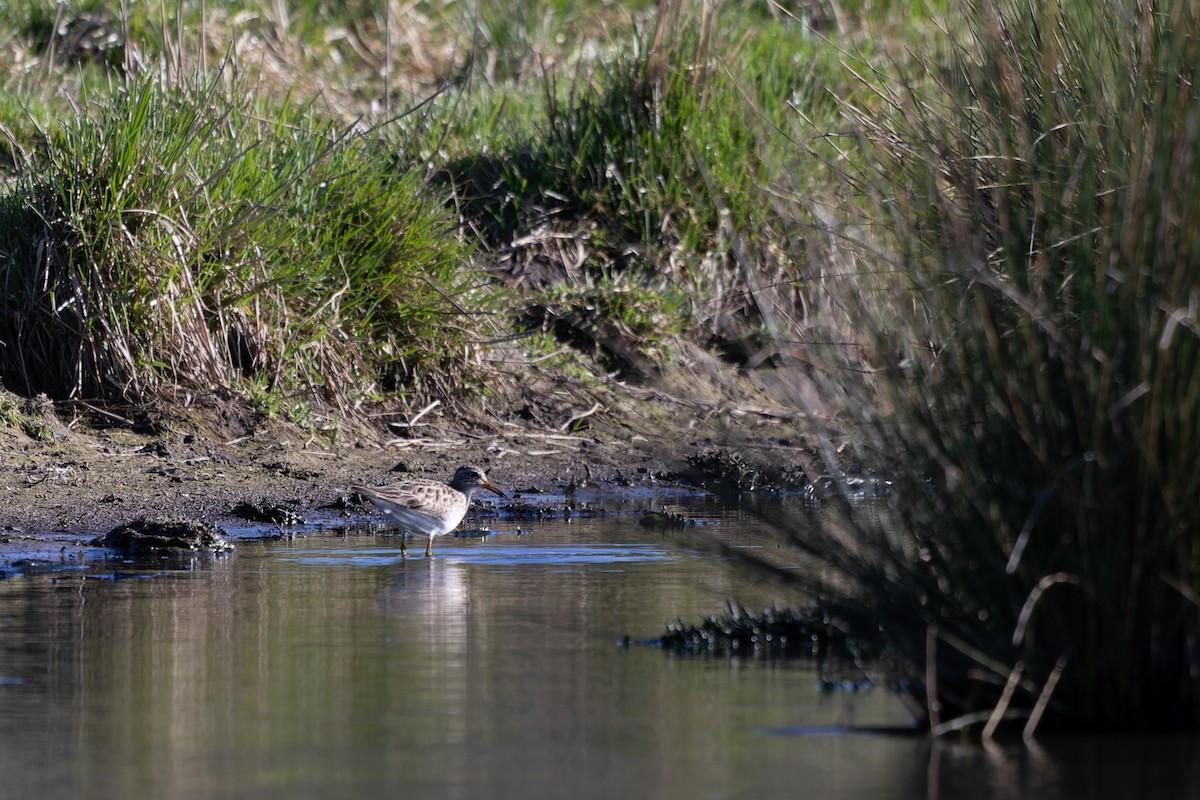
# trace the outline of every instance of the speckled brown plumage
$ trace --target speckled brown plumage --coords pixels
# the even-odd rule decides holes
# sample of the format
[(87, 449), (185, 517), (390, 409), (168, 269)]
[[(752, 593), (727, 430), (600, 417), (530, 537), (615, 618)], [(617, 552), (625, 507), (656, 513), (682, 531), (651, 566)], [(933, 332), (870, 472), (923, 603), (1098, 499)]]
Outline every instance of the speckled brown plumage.
[[(426, 555), (430, 556), (433, 537), (446, 534), (455, 529), (466, 515), (472, 495), (480, 489), (487, 489), (503, 497), (508, 497), (490, 481), (479, 467), (463, 466), (458, 469), (449, 484), (425, 479), (414, 479), (376, 488), (355, 485), (353, 489), (367, 498), (398, 524), (403, 534), (424, 535), (428, 537)], [(403, 537), (401, 543), (402, 555), (407, 555)]]

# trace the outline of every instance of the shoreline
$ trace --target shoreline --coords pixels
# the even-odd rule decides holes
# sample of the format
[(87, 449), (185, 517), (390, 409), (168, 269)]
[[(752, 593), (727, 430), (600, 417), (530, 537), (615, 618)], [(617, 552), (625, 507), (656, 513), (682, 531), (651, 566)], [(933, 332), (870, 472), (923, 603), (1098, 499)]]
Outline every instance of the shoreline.
[[(335, 438), (321, 438), (284, 422), (247, 420), (235, 408), (191, 409), (151, 433), (64, 423), (51, 412), (43, 412), (46, 432), (40, 441), (12, 428), (0, 428), (0, 488), (6, 499), (0, 511), (0, 562), (10, 563), (33, 543), (80, 542), (146, 515), (181, 517), (205, 523), (269, 524), (244, 522), (232, 511), (242, 503), (285, 508), (303, 516), (340, 513), (352, 521), (358, 511), (346, 503), (352, 484), (384, 485), (405, 474), (447, 480), (459, 465), (480, 465), (508, 494), (560, 493), (568, 484), (610, 486), (615, 489), (702, 482), (702, 473), (693, 463), (701, 452), (738, 452), (740, 441), (758, 463), (785, 463), (788, 447), (760, 447), (781, 427), (773, 420), (765, 431), (744, 418), (733, 428), (724, 420), (664, 411), (661, 401), (634, 401), (591, 416), (587, 428), (568, 435), (514, 422), (516, 414), (498, 424), (479, 415), (443, 416), (422, 427), (420, 436), (397, 437), (348, 422)], [(363, 522), (370, 520), (370, 510), (363, 506)]]

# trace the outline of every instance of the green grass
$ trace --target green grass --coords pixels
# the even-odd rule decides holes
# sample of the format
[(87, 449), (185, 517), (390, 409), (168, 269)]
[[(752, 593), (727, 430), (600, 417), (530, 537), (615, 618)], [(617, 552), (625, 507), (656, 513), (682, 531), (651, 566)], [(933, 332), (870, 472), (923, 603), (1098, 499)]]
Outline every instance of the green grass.
[(424, 194), (418, 170), (395, 168), (375, 138), (336, 128), (306, 106), (283, 104), (259, 110), (215, 83), (180, 90), (142, 79), (114, 93), (109, 106), (61, 125), (53, 135), (45, 165), (21, 172), (0, 197), (0, 244), (9, 310), (0, 324), (0, 338), (9, 343), (0, 362), (4, 385), (23, 394), (145, 402), (168, 393), (254, 385), (259, 392), (305, 393), (318, 403), (344, 408), (383, 392), (418, 392), (436, 389), (446, 368), (468, 383), (472, 372), (461, 357), (470, 323), (464, 310), (478, 281), (469, 269), (470, 249), (452, 233), (453, 222), (437, 200)]
[(664, 279), (654, 280), (648, 275), (601, 272), (597, 278), (586, 274), (579, 283), (553, 283), (534, 293), (520, 323), (525, 330), (552, 333), (556, 340), (573, 344), (582, 352), (591, 354), (605, 369), (645, 380), (670, 361), (672, 336), (683, 333), (683, 323), (687, 318), (688, 296)]
[[(346, 409), (364, 399), (429, 387), (438, 359), (480, 334), (448, 300), (479, 280), (446, 265), (466, 262), (476, 242), (495, 273), (529, 290), (482, 327), (553, 331), (597, 357), (597, 367), (646, 375), (669, 363), (672, 334), (741, 341), (762, 327), (763, 292), (746, 292), (747, 273), (786, 303), (791, 254), (774, 244), (778, 221), (759, 191), (790, 166), (786, 139), (775, 135), (790, 123), (786, 101), (831, 114), (818, 73), (837, 64), (800, 26), (753, 10), (714, 20), (679, 3), (614, 10), (602, 4), (519, 5), (504, 15), (488, 4), (465, 13), (421, 6), (423, 31), (442, 31), (433, 68), (399, 77), (414, 46), (383, 39), (383, 7), (304, 5), (281, 18), (274, 4), (217, 4), (201, 19), (197, 3), (160, 7), (63, 6), (51, 20), (38, 4), (9, 3), (16, 59), (44, 59), (36, 71), (13, 72), (2, 94), (13, 176), (7, 199), (17, 284), (9, 302), (33, 304), (35, 323), (10, 332), (24, 346), (0, 367), (0, 376), (19, 390), (140, 402), (169, 386), (311, 397)], [(120, 60), (95, 59), (63, 32), (77, 23), (130, 34)], [(396, 89), (388, 123), (358, 135), (386, 98), (375, 59), (386, 53), (400, 83), (435, 93), (401, 115), (394, 112), (421, 98)], [(551, 278), (522, 284), (511, 267), (530, 258), (552, 264)], [(568, 69), (550, 69), (564, 46), (592, 49), (604, 55)], [(159, 81), (121, 74), (153, 61), (164, 65)], [(55, 241), (54, 259), (34, 265), (39, 241)], [(370, 312), (362, 322), (338, 318), (347, 302)], [(68, 282), (88, 295), (86, 303), (62, 305)], [(256, 32), (223, 60), (229, 38), (248, 31)], [(425, 359), (418, 340), (437, 340), (436, 357)], [(321, 83), (293, 70), (321, 65)], [(458, 213), (459, 236), (438, 203)], [(822, 71), (803, 68), (824, 51)], [(399, 279), (378, 264), (398, 264)], [(276, 401), (255, 403), (274, 415)]]
[(43, 415), (40, 402), (28, 401), (0, 387), (0, 427), (16, 430), (32, 440), (47, 441), (53, 438)]
[[(761, 302), (790, 305), (788, 279), (795, 269), (791, 253), (778, 245), (785, 221), (762, 191), (799, 163), (787, 134), (799, 106), (813, 119), (827, 119), (839, 110), (827, 93), (828, 82), (848, 79), (833, 51), (792, 23), (736, 16), (682, 16), (683, 21), (663, 17), (663, 26), (637, 31), (627, 50), (564, 83), (552, 75), (527, 91), (484, 96), (466, 125), (454, 128), (446, 148), (455, 155), (436, 176), (454, 195), (457, 210), (488, 249), (499, 253), (502, 266), (533, 287), (554, 286), (544, 299), (546, 317), (565, 301), (603, 311), (593, 298), (595, 285), (629, 286), (674, 287), (690, 300), (681, 304), (666, 290), (654, 307), (674, 314), (664, 320), (663, 332), (681, 331), (701, 340), (741, 340), (762, 324)], [(748, 273), (767, 289), (758, 294), (746, 290)], [(619, 303), (611, 303), (614, 324), (621, 325)]]

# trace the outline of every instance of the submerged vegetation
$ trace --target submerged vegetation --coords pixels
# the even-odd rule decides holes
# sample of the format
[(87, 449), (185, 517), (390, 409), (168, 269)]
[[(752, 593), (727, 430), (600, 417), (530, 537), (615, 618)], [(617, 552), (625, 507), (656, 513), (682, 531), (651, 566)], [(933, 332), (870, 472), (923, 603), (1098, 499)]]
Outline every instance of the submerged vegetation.
[[(223, 396), (304, 424), (495, 391), (494, 362), (575, 355), (588, 380), (650, 381), (671, 368), (675, 345), (685, 338), (747, 372), (767, 375), (819, 444), (806, 472), (835, 486), (824, 501), (838, 522), (818, 529), (799, 515), (782, 528), (826, 569), (791, 579), (820, 597), (819, 626), (882, 648), (878, 664), (938, 733), (974, 725), (991, 735), (1003, 719), (1075, 727), (1192, 728), (1200, 727), (1200, 476), (1200, 344), (1197, 331), (1200, 29), (1183, 0), (1028, 3), (984, 0), (936, 17), (937, 3), (611, 4), (587, 2), (458, 8), (366, 2), (135, 4), (0, 2), (8, 45), (0, 58), (0, 385), (11, 426), (32, 398), (145, 407)], [(887, 498), (866, 504), (841, 477), (849, 466), (891, 481)]]
[(677, 654), (701, 654), (715, 656), (769, 657), (794, 657), (812, 659), (822, 671), (827, 673), (831, 682), (849, 680), (860, 682), (866, 679), (860, 667), (877, 663), (883, 654), (880, 648), (881, 637), (876, 635), (870, 640), (853, 636), (819, 608), (813, 606), (798, 609), (774, 607), (757, 614), (731, 601), (723, 614), (706, 616), (698, 625), (681, 621), (669, 625), (663, 635), (652, 643)]

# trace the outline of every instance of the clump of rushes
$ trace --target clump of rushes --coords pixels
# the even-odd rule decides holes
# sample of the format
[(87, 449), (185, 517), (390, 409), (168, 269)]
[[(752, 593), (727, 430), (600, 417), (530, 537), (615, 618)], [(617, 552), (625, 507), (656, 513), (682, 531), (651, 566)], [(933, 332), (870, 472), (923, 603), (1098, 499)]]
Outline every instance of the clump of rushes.
[(473, 276), (464, 266), (470, 257), (441, 203), (426, 197), (418, 172), (394, 164), (376, 136), (335, 129), (308, 109), (284, 103), (256, 106), (216, 80), (200, 88), (168, 87), (146, 78), (114, 91), (111, 102), (61, 126), (52, 136), (45, 159), (27, 163), (0, 195), (0, 270), (6, 287), (0, 311), (0, 382), (24, 395), (145, 402), (168, 395), (244, 388), (348, 410), (362, 398), (391, 392), (450, 391), (445, 374), (469, 381), (473, 373), (466, 355)]
[[(796, 536), (831, 568), (822, 591), (851, 615), (879, 626), (899, 660), (894, 683), (919, 699), (937, 733), (977, 724), (990, 736), (1003, 719), (1019, 719), (1028, 736), (1041, 724), (1085, 728), (1171, 729), (1200, 727), (1200, 333), (1197, 323), (1200, 280), (1200, 26), (1191, 3), (1163, 1), (1136, 5), (974, 3), (951, 64), (929, 70), (931, 82), (899, 81), (880, 95), (882, 116), (851, 113), (876, 169), (845, 178), (868, 192), (884, 246), (859, 250), (842, 271), (869, 275), (845, 279), (838, 289), (872, 354), (880, 397), (873, 410), (843, 409), (862, 423), (864, 459), (897, 480), (890, 509), (839, 502), (843, 523)], [(896, 256), (885, 264), (877, 254), (887, 248)]]

